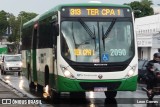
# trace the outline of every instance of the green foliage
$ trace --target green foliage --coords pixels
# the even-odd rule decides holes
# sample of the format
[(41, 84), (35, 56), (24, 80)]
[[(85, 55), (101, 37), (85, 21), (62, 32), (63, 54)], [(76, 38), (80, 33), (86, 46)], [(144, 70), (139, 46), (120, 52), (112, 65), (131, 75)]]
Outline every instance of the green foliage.
[(131, 6), (132, 10), (133, 8), (135, 18), (137, 18), (147, 16), (155, 14), (154, 13), (153, 8), (150, 6), (153, 4), (151, 0), (141, 0), (141, 2), (135, 1), (128, 4), (124, 4), (127, 5)]
[(2, 39), (2, 37), (5, 33), (8, 25), (7, 17), (7, 13), (6, 12), (2, 10), (1, 12), (0, 10), (0, 39)]
[(152, 4), (153, 6), (152, 0), (141, 0), (141, 2), (142, 4), (150, 7)]
[(15, 41), (16, 36), (20, 35), (18, 34), (19, 30), (19, 24), (16, 17), (12, 14), (9, 14), (9, 21), (8, 19), (9, 23), (10, 28), (11, 26), (11, 30), (12, 34), (9, 36), (8, 41), (13, 42)]
[(9, 22), (12, 29), (12, 33), (10, 37), (9, 35), (8, 41), (11, 42), (16, 42), (18, 44), (20, 41), (22, 27), (23, 23), (24, 23), (32, 19), (38, 15), (36, 13), (32, 13), (21, 11), (19, 15), (18, 16), (18, 17), (13, 16), (15, 15), (10, 14)]
[[(38, 14), (35, 13), (32, 13), (32, 12), (25, 12), (25, 11), (21, 11), (20, 14), (18, 15), (18, 19), (22, 21), (22, 24), (34, 18), (34, 17), (36, 17)], [(21, 20), (22, 19), (22, 20)]]

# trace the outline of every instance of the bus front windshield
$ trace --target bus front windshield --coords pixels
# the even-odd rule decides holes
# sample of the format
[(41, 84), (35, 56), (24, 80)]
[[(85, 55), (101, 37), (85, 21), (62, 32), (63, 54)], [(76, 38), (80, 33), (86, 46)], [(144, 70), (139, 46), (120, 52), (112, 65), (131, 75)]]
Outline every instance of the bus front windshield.
[(64, 58), (76, 62), (100, 63), (111, 62), (122, 62), (127, 60), (133, 57), (134, 55), (134, 45), (133, 26), (132, 22), (128, 19), (114, 19), (96, 20), (92, 20), (78, 19), (76, 20), (65, 20), (61, 22), (61, 53)]

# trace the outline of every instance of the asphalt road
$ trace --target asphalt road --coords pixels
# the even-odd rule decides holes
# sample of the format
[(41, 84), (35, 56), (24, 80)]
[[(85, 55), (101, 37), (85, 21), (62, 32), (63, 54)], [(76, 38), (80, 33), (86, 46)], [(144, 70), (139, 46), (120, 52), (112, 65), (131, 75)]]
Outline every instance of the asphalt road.
[(40, 107), (40, 105), (30, 104), (26, 104), (22, 103), (24, 104), (21, 103), (20, 105), (18, 104), (17, 103), (18, 100), (24, 98), (24, 99), (26, 98), (27, 100), (27, 96), (22, 93), (15, 88), (8, 84), (4, 81), (2, 80), (4, 79), (0, 78), (0, 107), (22, 107), (20, 106), (27, 107)]
[[(108, 105), (112, 107), (160, 107), (160, 97), (159, 95), (155, 96), (152, 103), (151, 104), (146, 101), (148, 101), (147, 96), (145, 92), (141, 90), (141, 87), (145, 85), (140, 85), (138, 84), (137, 90), (133, 92), (127, 91), (118, 92), (116, 99), (111, 99), (113, 100), (107, 99), (106, 100), (105, 94), (102, 92), (86, 92), (86, 99), (70, 99), (68, 93), (64, 93), (62, 94), (62, 98), (58, 100), (59, 101), (53, 104), (43, 104), (40, 106), (45, 107), (108, 107)], [(6, 82), (17, 89), (18, 90), (19, 90), (25, 95), (31, 98), (35, 98), (39, 97), (39, 95), (35, 93), (30, 93), (27, 80), (26, 79), (24, 76), (18, 76), (18, 74), (16, 73), (12, 73), (10, 74), (4, 75), (3, 74), (1, 78)], [(145, 100), (145, 104), (144, 102)]]

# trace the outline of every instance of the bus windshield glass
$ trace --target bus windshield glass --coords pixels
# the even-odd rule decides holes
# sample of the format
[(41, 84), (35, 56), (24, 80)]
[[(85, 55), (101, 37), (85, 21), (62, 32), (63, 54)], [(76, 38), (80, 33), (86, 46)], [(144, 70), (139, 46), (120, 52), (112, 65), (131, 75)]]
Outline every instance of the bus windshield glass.
[(61, 47), (62, 55), (63, 57), (75, 62), (103, 63), (106, 62), (122, 62), (127, 60), (133, 57), (134, 55), (134, 46), (133, 25), (131, 21), (127, 18), (111, 19), (106, 19), (87, 20), (79, 18), (75, 19), (77, 20), (65, 20), (61, 22)]

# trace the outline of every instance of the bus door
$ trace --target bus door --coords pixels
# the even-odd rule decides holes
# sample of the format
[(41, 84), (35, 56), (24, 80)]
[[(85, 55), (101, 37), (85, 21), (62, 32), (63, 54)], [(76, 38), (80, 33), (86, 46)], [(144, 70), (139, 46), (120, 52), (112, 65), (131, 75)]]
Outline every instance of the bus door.
[[(53, 42), (53, 70), (54, 78), (53, 76), (54, 79), (54, 83), (52, 84), (57, 84), (55, 82), (56, 82), (56, 78), (58, 77), (56, 77), (58, 73), (57, 66), (57, 37), (59, 34), (59, 32), (58, 25), (59, 27), (58, 22), (56, 18), (52, 23), (52, 28)], [(55, 17), (58, 17), (56, 13)], [(52, 87), (57, 86), (55, 85)]]
[(36, 58), (37, 54), (36, 56), (37, 52), (36, 51), (37, 47), (37, 43), (38, 29), (38, 25), (37, 22), (34, 26), (32, 40), (32, 55), (31, 57), (32, 63), (31, 62), (32, 66), (33, 75), (32, 73), (33, 77), (33, 81), (36, 82), (37, 82), (38, 78), (37, 80), (37, 65)]

